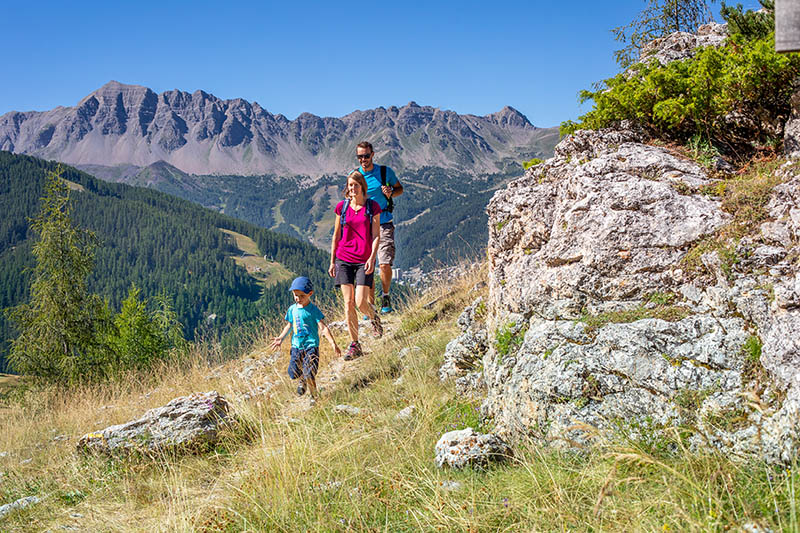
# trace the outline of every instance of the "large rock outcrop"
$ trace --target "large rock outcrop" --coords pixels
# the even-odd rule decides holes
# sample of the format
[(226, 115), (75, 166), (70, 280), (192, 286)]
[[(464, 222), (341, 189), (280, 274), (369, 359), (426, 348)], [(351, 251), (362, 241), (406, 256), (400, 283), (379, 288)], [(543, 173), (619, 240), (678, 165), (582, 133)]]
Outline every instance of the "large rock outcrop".
[(655, 60), (664, 65), (673, 61), (685, 59), (693, 56), (699, 47), (723, 45), (727, 37), (727, 24), (712, 23), (699, 26), (697, 33), (681, 32), (674, 32), (664, 37), (655, 39), (643, 46), (640, 55), (640, 62)]
[(191, 448), (215, 443), (221, 428), (231, 419), (228, 401), (215, 391), (211, 391), (174, 399), (164, 406), (149, 410), (140, 418), (127, 423), (108, 427), (102, 431), (86, 434), (79, 441), (77, 447), (80, 452), (125, 453), (133, 451), (147, 453), (151, 453), (178, 448)]
[(796, 258), (800, 255), (800, 168), (788, 164), (778, 171), (783, 183), (774, 189), (766, 207), (769, 217), (758, 232), (719, 252), (701, 244), (733, 220), (713, 194), (714, 182), (702, 167), (663, 148), (642, 143), (632, 131), (579, 131), (556, 146), (555, 156), (496, 193), (489, 205), (489, 288), (487, 325), (489, 349), (482, 362), (488, 391), (483, 410), (494, 421), (500, 436), (512, 441), (530, 435), (554, 443), (586, 443), (597, 433), (647, 435), (675, 425), (693, 428), (692, 442), (698, 446), (712, 446), (737, 454), (755, 454), (772, 461), (790, 461), (797, 455), (800, 418), (800, 274)]

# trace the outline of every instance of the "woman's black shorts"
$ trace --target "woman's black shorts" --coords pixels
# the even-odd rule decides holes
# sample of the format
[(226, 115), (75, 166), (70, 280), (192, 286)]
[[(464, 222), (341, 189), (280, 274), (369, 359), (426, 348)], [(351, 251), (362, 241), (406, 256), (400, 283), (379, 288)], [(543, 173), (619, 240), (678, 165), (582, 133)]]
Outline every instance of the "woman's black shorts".
[(374, 272), (368, 275), (365, 272), (365, 264), (361, 263), (349, 263), (336, 258), (335, 263), (336, 270), (335, 281), (336, 286), (347, 285), (353, 285), (372, 286), (374, 277)]

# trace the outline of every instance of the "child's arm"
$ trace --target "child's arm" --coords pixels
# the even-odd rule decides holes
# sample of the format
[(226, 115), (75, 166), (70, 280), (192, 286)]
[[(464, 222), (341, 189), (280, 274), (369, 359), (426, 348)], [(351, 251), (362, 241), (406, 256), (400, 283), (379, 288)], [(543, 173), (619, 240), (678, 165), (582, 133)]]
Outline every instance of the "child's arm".
[(335, 340), (330, 330), (324, 321), (320, 320), (318, 323), (320, 328), (320, 330), (323, 335), (330, 343), (336, 355), (337, 356), (341, 356), (341, 350), (336, 344)]
[(273, 338), (270, 348), (274, 350), (279, 349), (284, 338), (288, 333), (291, 327), (291, 323), (287, 322), (283, 330), (279, 336)]

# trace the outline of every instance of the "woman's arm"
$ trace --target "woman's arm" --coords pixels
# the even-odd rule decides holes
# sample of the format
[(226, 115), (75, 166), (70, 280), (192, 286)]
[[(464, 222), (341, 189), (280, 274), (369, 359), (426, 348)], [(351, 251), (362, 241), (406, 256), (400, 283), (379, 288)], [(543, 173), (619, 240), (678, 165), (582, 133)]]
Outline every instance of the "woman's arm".
[(321, 320), (317, 323), (319, 324), (320, 331), (324, 337), (328, 340), (332, 348), (337, 356), (341, 356), (341, 350), (336, 344), (335, 340), (329, 328), (324, 321)]
[(336, 251), (341, 238), (341, 219), (340, 215), (336, 215), (332, 240), (331, 249), (331, 254), (329, 267), (328, 272), (331, 277), (335, 277), (335, 261)]
[(374, 271), (376, 258), (380, 239), (380, 214), (373, 215), (372, 224), (372, 229), (371, 233), (373, 237), (370, 255), (365, 267), (365, 273), (369, 274)]

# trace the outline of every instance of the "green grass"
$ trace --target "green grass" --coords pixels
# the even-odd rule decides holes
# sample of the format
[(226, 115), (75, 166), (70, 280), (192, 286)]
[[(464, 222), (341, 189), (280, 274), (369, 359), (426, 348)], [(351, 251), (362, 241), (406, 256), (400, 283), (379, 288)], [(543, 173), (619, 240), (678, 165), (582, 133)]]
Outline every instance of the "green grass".
[[(238, 386), (232, 362), (215, 378), (208, 378), (210, 370), (202, 365), (160, 372), (146, 380), (108, 384), (106, 388), (69, 391), (42, 390), (0, 414), (0, 449), (11, 453), (0, 459), (0, 505), (28, 495), (39, 495), (43, 502), (0, 519), (1, 531), (45, 531), (71, 524), (90, 531), (392, 531), (737, 531), (748, 521), (779, 531), (797, 531), (798, 475), (795, 468), (783, 468), (709, 452), (691, 452), (682, 434), (672, 438), (641, 431), (643, 437), (601, 440), (591, 449), (564, 451), (533, 440), (516, 442), (512, 460), (483, 469), (438, 469), (434, 463), (434, 444), (444, 432), (469, 426), (489, 431), (492, 422), (480, 419), (477, 403), (458, 397), (451, 383), (440, 383), (437, 372), (446, 343), (460, 332), (455, 322), (461, 308), (475, 298), (467, 282), (452, 292), (452, 286), (411, 305), (398, 320), (400, 334), (373, 344), (371, 354), (347, 368), (347, 374), (324, 391), (318, 404), (309, 411), (291, 410), (295, 397), (290, 383), (279, 385), (271, 398), (233, 405), (240, 424), (224, 432), (221, 443), (207, 453), (181, 456), (169, 454), (120, 460), (74, 454), (75, 439), (83, 432), (128, 420), (178, 395), (215, 388), (227, 394)], [(365, 409), (360, 416), (335, 413), (333, 407), (342, 402)], [(723, 412), (715, 423), (734, 427), (740, 414)], [(415, 415), (407, 420), (394, 419), (399, 409), (415, 404)], [(410, 346), (419, 347), (401, 361), (398, 352)], [(331, 364), (328, 347), (324, 347), (322, 369)], [(70, 435), (70, 439), (53, 441), (53, 431)], [(284, 357), (273, 375), (285, 373)], [(252, 354), (264, 353), (263, 346), (255, 344)], [(655, 295), (654, 300), (670, 301), (666, 295)], [(263, 331), (264, 340), (275, 332)]]

